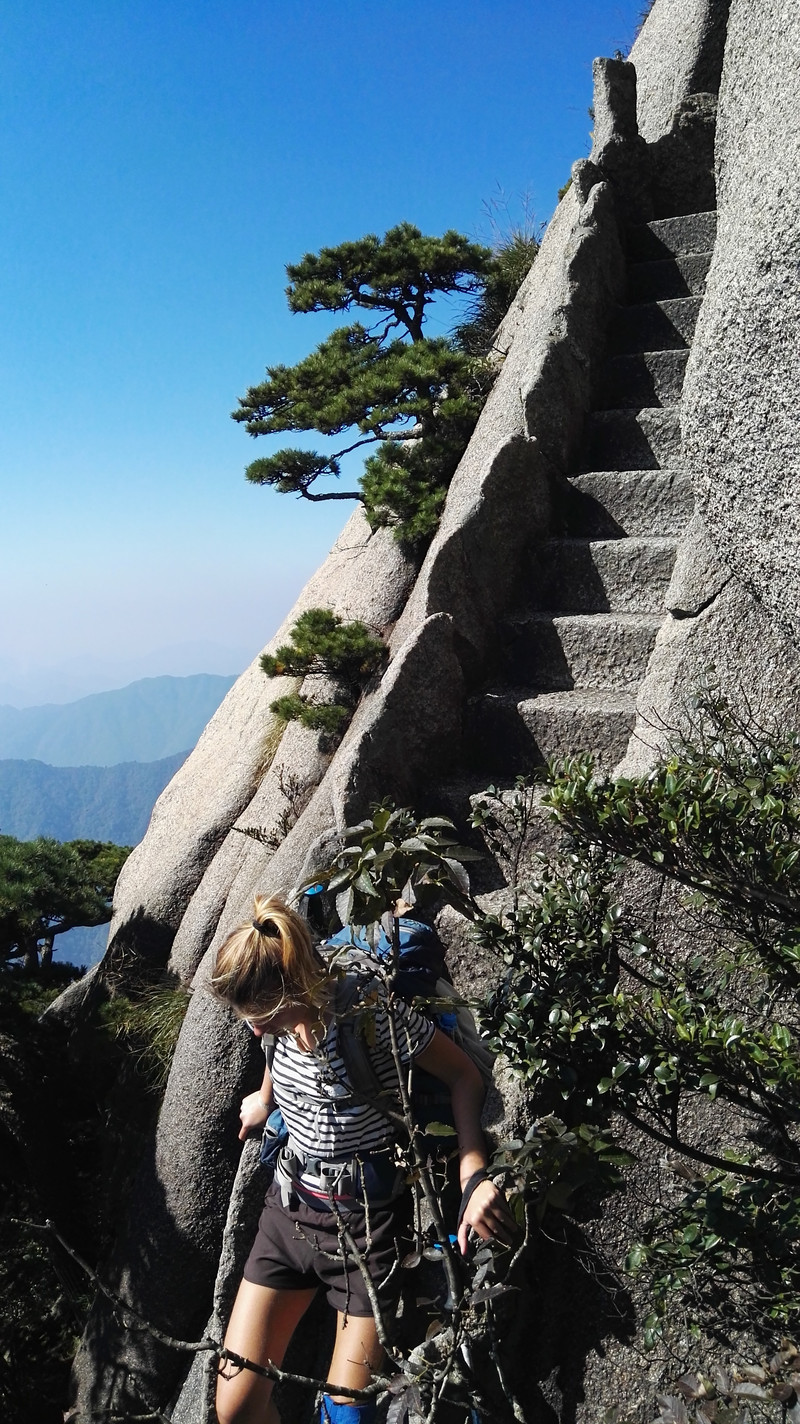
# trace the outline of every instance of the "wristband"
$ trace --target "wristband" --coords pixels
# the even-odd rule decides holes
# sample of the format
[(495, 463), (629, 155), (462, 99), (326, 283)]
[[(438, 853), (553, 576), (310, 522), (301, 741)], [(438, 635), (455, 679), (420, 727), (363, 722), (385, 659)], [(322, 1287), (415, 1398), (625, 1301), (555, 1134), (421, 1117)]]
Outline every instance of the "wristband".
[(470, 1200), (476, 1188), (480, 1183), (489, 1179), (491, 1175), (488, 1168), (484, 1167), (475, 1171), (464, 1186), (457, 1219), (457, 1229), (460, 1228), (464, 1215)]

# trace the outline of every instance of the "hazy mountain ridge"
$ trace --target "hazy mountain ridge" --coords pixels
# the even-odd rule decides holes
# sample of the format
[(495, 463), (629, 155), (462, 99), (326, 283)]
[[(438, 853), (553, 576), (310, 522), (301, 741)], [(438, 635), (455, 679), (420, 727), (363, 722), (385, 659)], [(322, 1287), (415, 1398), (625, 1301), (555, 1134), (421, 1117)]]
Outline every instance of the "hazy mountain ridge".
[(0, 759), (0, 832), (26, 840), (42, 835), (64, 840), (80, 838), (108, 840), (124, 845), (136, 845), (145, 833), (155, 801), (188, 754), (186, 749), (172, 756), (146, 763), (130, 761), (111, 766), (52, 766), (37, 760)]
[[(52, 767), (81, 769), (114, 767), (122, 763), (155, 763), (191, 748), (236, 678), (210, 674), (197, 674), (185, 677), (159, 677), (142, 679), (116, 691), (93, 694), (74, 702), (25, 708), (0, 706), (0, 760), (48, 763)], [(0, 810), (0, 827), (6, 828)]]

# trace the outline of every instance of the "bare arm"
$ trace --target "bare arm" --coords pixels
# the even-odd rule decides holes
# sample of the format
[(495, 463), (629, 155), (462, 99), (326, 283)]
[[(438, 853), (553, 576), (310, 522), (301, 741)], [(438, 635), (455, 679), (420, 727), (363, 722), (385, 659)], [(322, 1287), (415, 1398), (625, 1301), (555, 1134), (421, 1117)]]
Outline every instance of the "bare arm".
[[(418, 1066), (444, 1082), (450, 1091), (453, 1117), (458, 1138), (460, 1182), (462, 1190), (476, 1171), (486, 1167), (488, 1159), (485, 1139), (479, 1122), (485, 1095), (483, 1081), (475, 1063), (445, 1034), (436, 1029), (430, 1044), (414, 1058)], [(461, 1252), (466, 1253), (468, 1228), (472, 1227), (482, 1239), (499, 1239), (508, 1243), (514, 1235), (514, 1226), (504, 1196), (490, 1180), (478, 1184), (471, 1196), (459, 1229), (458, 1238)]]
[(244, 1097), (241, 1104), (240, 1115), (242, 1125), (239, 1135), (239, 1140), (244, 1140), (252, 1130), (262, 1127), (273, 1107), (273, 1095), (272, 1080), (269, 1066), (265, 1065), (264, 1075), (260, 1089)]

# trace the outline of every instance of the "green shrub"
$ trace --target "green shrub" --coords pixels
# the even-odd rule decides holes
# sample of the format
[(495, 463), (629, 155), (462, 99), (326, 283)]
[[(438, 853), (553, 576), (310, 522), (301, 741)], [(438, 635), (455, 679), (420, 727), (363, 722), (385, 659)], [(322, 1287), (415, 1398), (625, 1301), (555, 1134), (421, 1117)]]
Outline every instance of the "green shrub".
[(346, 622), (340, 617), (327, 609), (311, 608), (300, 615), (290, 634), (290, 643), (280, 647), (274, 655), (263, 654), (260, 661), (263, 671), (270, 676), (283, 675), (304, 676), (314, 673), (331, 674), (357, 689), (380, 667), (388, 654), (385, 644), (369, 632), (361, 621)]
[(366, 460), (362, 484), (366, 516), (372, 528), (393, 527), (399, 543), (413, 549), (431, 538), (437, 529), (449, 484), (467, 440), (457, 441), (448, 452), (441, 441), (398, 446), (387, 443)]
[(330, 703), (312, 704), (298, 694), (289, 694), (274, 701), (271, 705), (271, 710), (286, 721), (296, 720), (306, 727), (320, 732), (329, 737), (335, 737), (341, 732), (352, 714), (352, 708)]
[(298, 720), (304, 725), (331, 737), (338, 736), (343, 730), (364, 685), (382, 666), (388, 655), (387, 647), (359, 621), (347, 623), (329, 610), (314, 607), (301, 614), (291, 631), (289, 643), (278, 648), (274, 655), (263, 654), (259, 663), (268, 676), (286, 675), (304, 677), (315, 673), (335, 677), (342, 688), (343, 701), (335, 703), (311, 703), (299, 693), (285, 695), (272, 702), (270, 710), (285, 721)]

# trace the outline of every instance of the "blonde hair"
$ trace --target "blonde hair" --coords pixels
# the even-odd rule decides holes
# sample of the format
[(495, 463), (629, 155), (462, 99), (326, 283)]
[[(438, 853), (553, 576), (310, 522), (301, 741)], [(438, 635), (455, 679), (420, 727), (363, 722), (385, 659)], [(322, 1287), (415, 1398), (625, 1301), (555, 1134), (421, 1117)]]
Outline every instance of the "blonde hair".
[(240, 1016), (261, 1025), (287, 1007), (304, 1006), (318, 1011), (327, 1000), (328, 975), (324, 963), (314, 947), (307, 923), (279, 898), (255, 895), (253, 920), (236, 927), (218, 950), (211, 982), (213, 993), (228, 1004)]

